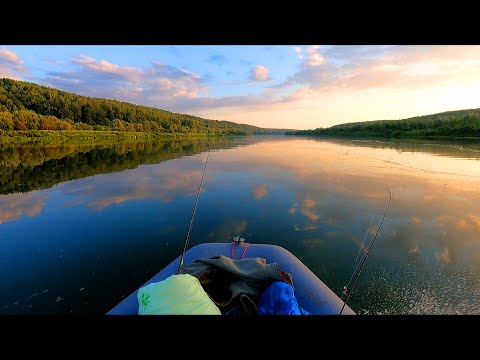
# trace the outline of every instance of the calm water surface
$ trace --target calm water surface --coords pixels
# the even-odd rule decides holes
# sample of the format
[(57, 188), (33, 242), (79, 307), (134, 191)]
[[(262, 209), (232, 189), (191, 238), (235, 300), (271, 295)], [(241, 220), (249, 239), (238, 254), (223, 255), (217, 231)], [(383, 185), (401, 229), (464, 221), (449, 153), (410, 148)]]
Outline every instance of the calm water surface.
[(0, 314), (105, 313), (180, 254), (207, 151), (210, 157), (192, 233), (191, 246), (206, 242), (225, 242), (240, 234), (249, 242), (278, 244), (293, 252), (336, 293), (340, 293), (355, 268), (355, 261), (370, 223), (369, 234), (375, 234), (388, 199), (387, 186), (392, 192), (392, 203), (372, 253), (351, 299), (351, 308), (360, 314), (480, 314), (480, 143), (415, 141), (399, 142), (303, 139), (287, 137), (250, 137), (190, 141), (105, 143), (93, 145), (0, 147)]

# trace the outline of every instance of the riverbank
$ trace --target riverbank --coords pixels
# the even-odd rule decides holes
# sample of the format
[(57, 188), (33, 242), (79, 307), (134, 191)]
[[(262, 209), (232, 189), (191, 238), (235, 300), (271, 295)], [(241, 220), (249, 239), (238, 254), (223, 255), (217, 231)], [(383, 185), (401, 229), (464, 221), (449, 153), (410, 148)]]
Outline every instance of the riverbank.
[(0, 132), (0, 143), (45, 143), (80, 142), (84, 142), (96, 140), (119, 140), (134, 139), (138, 140), (171, 139), (206, 138), (209, 137), (220, 137), (228, 135), (223, 135), (180, 133), (140, 132), (103, 131), (89, 130), (66, 130), (62, 131), (48, 130), (32, 130), (28, 131), (8, 131)]
[(480, 140), (480, 136), (455, 136), (433, 135), (424, 135), (403, 133), (401, 134), (358, 134), (346, 133), (324, 134), (316, 134), (312, 133), (308, 130), (303, 133), (286, 133), (285, 136), (292, 136), (305, 138), (330, 139), (340, 139), (363, 140), (410, 140), (422, 140), (420, 139), (435, 140)]

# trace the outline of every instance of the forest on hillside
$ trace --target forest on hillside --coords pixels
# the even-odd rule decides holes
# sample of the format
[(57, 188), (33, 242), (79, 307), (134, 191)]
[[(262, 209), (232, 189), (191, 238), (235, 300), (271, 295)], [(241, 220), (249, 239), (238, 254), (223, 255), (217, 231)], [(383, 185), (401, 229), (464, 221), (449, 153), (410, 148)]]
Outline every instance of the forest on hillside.
[(175, 113), (160, 109), (113, 100), (83, 96), (27, 82), (13, 80), (6, 78), (0, 78), (0, 131), (53, 130), (93, 130), (112, 131), (204, 134), (236, 135), (284, 133), (286, 129), (265, 129), (245, 124), (239, 124), (227, 121), (210, 120), (191, 115)]
[(314, 136), (335, 137), (390, 137), (394, 138), (407, 137), (480, 137), (480, 109), (469, 109), (465, 110), (452, 111), (430, 115), (420, 116), (399, 120), (382, 120), (363, 122), (341, 124), (326, 128), (319, 128), (311, 130), (287, 131), (286, 135)]

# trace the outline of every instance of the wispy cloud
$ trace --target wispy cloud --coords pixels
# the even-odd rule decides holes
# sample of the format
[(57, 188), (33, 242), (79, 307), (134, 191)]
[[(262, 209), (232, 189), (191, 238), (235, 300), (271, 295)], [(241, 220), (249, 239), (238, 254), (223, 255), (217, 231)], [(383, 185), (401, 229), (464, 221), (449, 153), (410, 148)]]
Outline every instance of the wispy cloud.
[(11, 78), (17, 80), (22, 80), (22, 77), (27, 75), (29, 69), (23, 65), (24, 63), (19, 57), (16, 53), (4, 47), (0, 48), (0, 78), (4, 77)]
[[(88, 202), (88, 206), (96, 210), (101, 210), (112, 205), (116, 205), (135, 200), (140, 200), (148, 198), (153, 198), (162, 202), (170, 202), (174, 200), (179, 196), (192, 195), (194, 192), (195, 184), (198, 180), (201, 174), (199, 170), (194, 170), (182, 172), (180, 169), (172, 167), (164, 171), (139, 170), (135, 172), (131, 171), (126, 171), (117, 177), (117, 186), (113, 186), (108, 182), (109, 176), (101, 177), (96, 183), (96, 187), (87, 192), (94, 200)], [(136, 177), (136, 181), (132, 181), (132, 177)], [(140, 178), (139, 173), (142, 175)], [(156, 180), (161, 179), (161, 181)]]
[(435, 86), (449, 81), (468, 81), (468, 75), (480, 72), (480, 46), (336, 46), (324, 50), (319, 46), (311, 46), (305, 50), (306, 57), (299, 71), (275, 87), (284, 87), (296, 84), (301, 85), (313, 91), (324, 91), (344, 89), (358, 90), (376, 88), (392, 88), (418, 86), (426, 87)]
[(47, 64), (56, 65), (60, 65), (62, 66), (66, 64), (65, 61), (61, 60), (58, 60), (47, 57), (41, 59), (41, 61)]
[(17, 54), (5, 48), (1, 48), (0, 51), (0, 59), (5, 60), (3, 61), (8, 62), (16, 65), (20, 65), (24, 62), (22, 61), (21, 61)]
[(80, 55), (69, 59), (76, 69), (72, 71), (63, 72), (59, 71), (49, 72), (42, 82), (48, 85), (81, 94), (92, 96), (111, 98), (138, 103), (150, 106), (173, 109), (185, 109), (181, 105), (182, 101), (194, 99), (207, 92), (208, 88), (198, 74), (157, 62), (153, 62), (145, 68), (139, 68), (117, 65), (105, 60), (100, 60), (84, 55)]
[(114, 79), (116, 78), (128, 81), (135, 82), (139, 81), (142, 75), (143, 71), (132, 67), (120, 66), (112, 63), (105, 60), (97, 60), (94, 58), (81, 54), (80, 56), (74, 57), (70, 59), (71, 62), (79, 65), (85, 71), (90, 71), (94, 73), (100, 74), (104, 74), (107, 79), (109, 75)]

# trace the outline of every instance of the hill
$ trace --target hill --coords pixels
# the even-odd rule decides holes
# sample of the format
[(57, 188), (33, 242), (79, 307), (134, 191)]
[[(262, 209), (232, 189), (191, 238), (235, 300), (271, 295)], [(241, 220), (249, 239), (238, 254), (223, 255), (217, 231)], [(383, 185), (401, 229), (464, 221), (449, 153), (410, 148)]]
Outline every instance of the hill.
[(312, 130), (286, 131), (286, 135), (349, 137), (480, 137), (480, 109), (466, 109), (464, 110), (450, 111), (430, 115), (420, 116), (398, 120), (381, 120), (362, 122), (355, 122), (336, 125), (328, 128), (319, 128)]
[(104, 130), (169, 133), (208, 134), (231, 135), (270, 134), (283, 134), (288, 129), (266, 129), (250, 125), (231, 122), (205, 119), (192, 115), (175, 113), (160, 109), (113, 100), (83, 96), (27, 82), (0, 78), (0, 131), (51, 130)]

